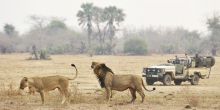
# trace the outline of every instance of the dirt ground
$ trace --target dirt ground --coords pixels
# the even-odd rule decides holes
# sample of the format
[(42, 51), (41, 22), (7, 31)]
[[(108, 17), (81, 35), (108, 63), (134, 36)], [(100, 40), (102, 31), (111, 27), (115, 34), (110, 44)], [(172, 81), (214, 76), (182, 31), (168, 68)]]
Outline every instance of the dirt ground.
[[(182, 110), (187, 109), (186, 105), (189, 105), (189, 109), (204, 110), (220, 110), (220, 67), (220, 57), (216, 57), (216, 65), (212, 69), (211, 75), (209, 79), (201, 79), (198, 86), (192, 86), (188, 81), (179, 86), (171, 85), (173, 86), (164, 86), (159, 82), (152, 86), (147, 86), (148, 89), (156, 88), (156, 91), (150, 92), (145, 91), (145, 103), (140, 103), (141, 99), (139, 94), (134, 104), (128, 104), (126, 103), (132, 99), (128, 90), (121, 92), (113, 91), (113, 97), (108, 104), (105, 100), (105, 92), (100, 87), (97, 80), (90, 67), (92, 61), (105, 62), (107, 66), (111, 68), (116, 74), (134, 74), (142, 76), (142, 68), (155, 64), (165, 63), (169, 59), (174, 57), (176, 55), (162, 55), (140, 56), (99, 56), (89, 57), (85, 55), (56, 55), (52, 56), (52, 60), (41, 61), (25, 60), (31, 55), (27, 54), (10, 54), (8, 55), (0, 55), (0, 110), (16, 110), (14, 109), (23, 110), (72, 110), (122, 110), (172, 110)], [(46, 94), (45, 104), (41, 105), (40, 94), (30, 95), (18, 95), (17, 92), (21, 78), (25, 77), (39, 76), (62, 75), (72, 77), (75, 71), (69, 64), (74, 63), (77, 67), (79, 71), (79, 75), (77, 79), (71, 82), (70, 86), (71, 94), (70, 104), (61, 105), (61, 98), (57, 89)]]

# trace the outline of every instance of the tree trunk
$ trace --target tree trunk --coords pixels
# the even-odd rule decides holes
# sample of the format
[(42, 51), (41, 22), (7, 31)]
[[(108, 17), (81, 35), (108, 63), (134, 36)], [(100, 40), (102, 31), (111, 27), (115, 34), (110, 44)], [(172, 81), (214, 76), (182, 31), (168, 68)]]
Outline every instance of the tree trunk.
[(32, 46), (32, 52), (33, 50), (32, 54), (33, 54), (35, 59), (38, 60), (39, 59), (38, 56), (37, 50), (35, 45)]
[(109, 35), (110, 46), (109, 53), (112, 54), (113, 46), (113, 39), (115, 35), (115, 28), (113, 24), (113, 22), (112, 18), (108, 24), (109, 24), (109, 30), (108, 28), (109, 33), (108, 37)]
[(217, 45), (214, 41), (213, 43), (212, 50), (211, 49), (212, 56), (216, 56), (217, 54)]
[(216, 48), (212, 48), (212, 52), (211, 50), (212, 56), (216, 56), (217, 50)]
[(103, 46), (104, 42), (104, 36), (102, 39), (102, 35), (101, 30), (98, 23), (96, 24), (97, 26), (99, 39), (100, 49), (101, 47), (100, 54), (103, 55), (104, 54), (104, 50)]
[(88, 29), (87, 28), (88, 34), (88, 52), (90, 56), (92, 56), (91, 43), (91, 38), (92, 30), (92, 26), (90, 18), (88, 18), (88, 22), (89, 21), (87, 25)]

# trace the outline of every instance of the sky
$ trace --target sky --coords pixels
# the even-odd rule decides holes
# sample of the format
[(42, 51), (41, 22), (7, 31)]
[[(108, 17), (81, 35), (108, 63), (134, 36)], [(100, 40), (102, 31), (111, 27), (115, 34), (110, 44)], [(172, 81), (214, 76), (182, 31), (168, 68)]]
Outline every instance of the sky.
[(111, 6), (115, 6), (122, 9), (126, 15), (125, 20), (122, 24), (121, 28), (127, 27), (132, 28), (137, 28), (156, 27), (154, 28), (163, 27), (170, 27), (168, 28), (182, 27), (191, 30), (191, 31), (196, 30), (200, 32), (207, 32), (206, 19), (213, 16), (213, 13), (220, 13), (220, 0), (0, 0), (0, 31), (3, 31), (3, 27), (6, 23), (13, 24), (20, 33), (24, 33), (28, 31), (32, 25), (29, 17), (32, 15), (42, 16), (47, 18), (54, 17), (65, 19), (65, 23), (70, 27), (74, 29), (82, 29), (78, 24), (76, 15), (82, 3), (88, 3), (92, 2), (94, 5), (102, 7)]

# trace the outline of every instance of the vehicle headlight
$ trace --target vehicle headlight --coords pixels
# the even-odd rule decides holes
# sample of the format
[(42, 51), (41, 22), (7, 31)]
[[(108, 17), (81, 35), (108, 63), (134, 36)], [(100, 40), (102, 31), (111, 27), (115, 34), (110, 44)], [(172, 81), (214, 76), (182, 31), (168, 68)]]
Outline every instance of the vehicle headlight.
[(162, 71), (159, 69), (156, 71), (159, 73)]

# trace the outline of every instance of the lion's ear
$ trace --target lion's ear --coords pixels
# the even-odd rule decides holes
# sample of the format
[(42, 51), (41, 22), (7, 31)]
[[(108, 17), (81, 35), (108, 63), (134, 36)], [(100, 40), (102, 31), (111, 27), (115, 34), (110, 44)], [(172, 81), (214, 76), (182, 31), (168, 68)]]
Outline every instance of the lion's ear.
[(92, 65), (95, 65), (95, 62), (93, 60)]
[(99, 65), (102, 67), (106, 67), (107, 66), (103, 63)]
[(22, 78), (25, 79), (23, 80), (27, 82), (28, 80), (28, 78), (27, 77)]
[(93, 63), (94, 65), (99, 63), (97, 62), (92, 61), (92, 65)]

